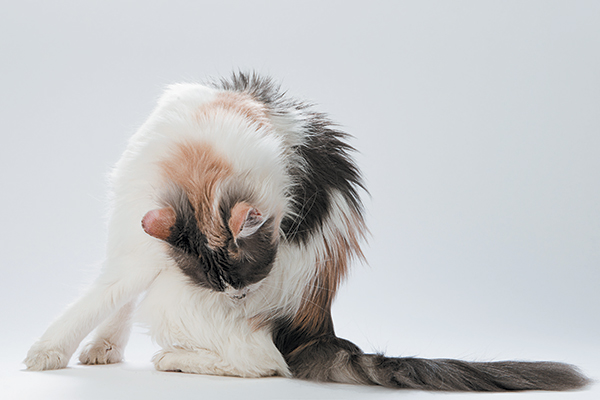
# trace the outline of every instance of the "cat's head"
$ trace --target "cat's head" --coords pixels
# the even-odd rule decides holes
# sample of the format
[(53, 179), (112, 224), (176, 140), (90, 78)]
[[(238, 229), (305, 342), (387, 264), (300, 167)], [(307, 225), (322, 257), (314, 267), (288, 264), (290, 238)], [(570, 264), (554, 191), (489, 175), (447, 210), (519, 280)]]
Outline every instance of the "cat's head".
[(169, 246), (170, 255), (182, 271), (196, 284), (216, 291), (228, 293), (233, 298), (244, 298), (248, 287), (260, 281), (268, 275), (273, 265), (278, 245), (275, 219), (266, 215), (248, 199), (231, 197), (222, 200), (217, 214), (209, 218), (197, 218), (197, 211), (185, 192), (181, 191), (176, 195), (170, 195), (167, 206), (149, 211), (142, 219), (142, 227), (147, 234), (163, 241)]
[[(172, 144), (162, 151), (163, 157), (158, 164), (164, 180), (163, 190), (159, 195), (159, 205), (156, 209), (147, 211), (142, 221), (143, 228), (147, 234), (168, 244), (168, 253), (182, 271), (197, 285), (228, 294), (233, 298), (244, 297), (249, 287), (265, 278), (271, 271), (278, 247), (279, 228), (286, 203), (283, 193), (286, 183), (283, 169), (277, 164), (279, 153), (277, 148), (266, 141), (250, 140), (245, 147), (235, 148), (243, 142), (244, 137), (227, 147), (223, 146), (224, 139), (221, 135), (219, 143), (200, 140), (188, 140)], [(224, 122), (220, 121), (218, 127), (222, 132)], [(207, 130), (212, 126), (205, 124), (203, 128)]]

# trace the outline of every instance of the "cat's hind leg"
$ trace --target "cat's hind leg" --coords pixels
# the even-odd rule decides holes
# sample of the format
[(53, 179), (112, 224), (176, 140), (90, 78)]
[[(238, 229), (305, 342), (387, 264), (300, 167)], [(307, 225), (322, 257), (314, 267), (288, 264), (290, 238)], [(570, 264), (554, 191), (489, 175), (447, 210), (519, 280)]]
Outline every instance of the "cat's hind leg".
[(94, 334), (94, 338), (86, 345), (80, 354), (79, 361), (83, 364), (93, 365), (118, 363), (123, 360), (123, 353), (131, 332), (132, 316), (135, 306), (135, 300), (132, 300), (117, 311), (99, 326)]
[(215, 353), (205, 349), (189, 350), (181, 348), (173, 348), (175, 349), (161, 350), (155, 355), (152, 360), (157, 370), (162, 371), (179, 372), (203, 374), (216, 375), (226, 375), (239, 376), (239, 373), (237, 373)]
[(204, 348), (197, 348), (169, 347), (158, 352), (152, 359), (156, 369), (160, 371), (169, 371), (213, 375), (235, 376), (253, 378), (272, 376), (280, 376), (291, 377), (290, 371), (281, 354), (274, 346), (258, 347), (249, 343), (246, 347), (224, 349), (228, 357), (224, 357), (218, 352)]
[(220, 356), (214, 352), (204, 349), (199, 349), (191, 350), (180, 348), (173, 348), (175, 349), (162, 350), (153, 357), (153, 361), (156, 369), (160, 371), (165, 371), (191, 373), (212, 375), (233, 376), (257, 378), (257, 377), (277, 375), (277, 371), (273, 369), (262, 371), (255, 371), (241, 370), (227, 362)]

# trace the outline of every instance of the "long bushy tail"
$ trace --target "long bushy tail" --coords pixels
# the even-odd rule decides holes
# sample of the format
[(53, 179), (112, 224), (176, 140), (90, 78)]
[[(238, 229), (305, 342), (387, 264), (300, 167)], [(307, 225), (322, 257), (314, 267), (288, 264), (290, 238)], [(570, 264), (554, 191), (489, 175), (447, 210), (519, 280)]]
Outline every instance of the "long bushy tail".
[(343, 383), (377, 385), (394, 388), (447, 391), (499, 391), (550, 390), (557, 391), (578, 389), (588, 384), (589, 380), (574, 367), (570, 365), (556, 362), (524, 362), (512, 361), (490, 362), (470, 362), (447, 359), (391, 358), (376, 354), (364, 354), (354, 344), (334, 336), (315, 339), (309, 345), (297, 349), (286, 357), (292, 371), (297, 378), (312, 380)]
[(457, 391), (503, 391), (526, 390), (567, 390), (579, 388), (587, 383), (587, 379), (570, 365), (553, 362), (520, 362), (512, 361), (490, 362), (469, 362), (447, 359), (389, 358), (379, 355), (366, 355), (358, 356), (351, 364), (350, 368), (355, 371), (363, 371), (368, 377), (371, 382), (388, 387), (434, 390)]

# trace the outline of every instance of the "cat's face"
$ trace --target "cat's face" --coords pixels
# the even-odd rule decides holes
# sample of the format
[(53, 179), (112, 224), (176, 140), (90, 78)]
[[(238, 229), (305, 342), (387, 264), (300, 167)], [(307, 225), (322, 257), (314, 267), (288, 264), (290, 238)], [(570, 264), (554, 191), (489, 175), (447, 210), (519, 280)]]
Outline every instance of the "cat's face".
[(245, 297), (247, 287), (260, 281), (268, 275), (272, 267), (277, 248), (276, 229), (273, 218), (267, 218), (249, 202), (242, 200), (233, 201), (229, 200), (222, 201), (218, 209), (218, 215), (214, 215), (212, 227), (203, 230), (198, 221), (197, 212), (185, 194), (181, 194), (170, 199), (168, 206), (148, 212), (142, 220), (142, 226), (146, 233), (169, 244), (170, 254), (182, 271), (196, 284), (213, 290), (230, 294), (232, 298), (241, 298)]

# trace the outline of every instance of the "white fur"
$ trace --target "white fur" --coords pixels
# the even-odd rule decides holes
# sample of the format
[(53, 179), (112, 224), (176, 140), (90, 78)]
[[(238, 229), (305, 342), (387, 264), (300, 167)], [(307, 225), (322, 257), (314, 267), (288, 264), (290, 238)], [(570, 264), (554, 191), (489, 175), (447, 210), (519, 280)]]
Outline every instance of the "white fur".
[(274, 344), (268, 327), (256, 328), (252, 323), (252, 317), (273, 313), (293, 314), (299, 307), (308, 284), (318, 268), (316, 260), (324, 255), (323, 239), (345, 232), (347, 221), (343, 218), (348, 206), (342, 196), (332, 196), (338, 212), (330, 215), (323, 230), (302, 247), (281, 242), (272, 271), (264, 280), (245, 289), (243, 294), (230, 290), (218, 293), (192, 285), (168, 256), (165, 243), (146, 234), (139, 223), (147, 212), (160, 206), (160, 195), (168, 187), (156, 162), (167, 157), (173, 145), (190, 141), (207, 142), (232, 165), (240, 184), (247, 185), (256, 195), (257, 206), (265, 216), (280, 216), (290, 209), (286, 195), (290, 182), (285, 173), (285, 163), (289, 161), (289, 146), (301, 143), (301, 122), (292, 117), (273, 116), (271, 128), (253, 126), (239, 116), (224, 111), (211, 118), (197, 118), (197, 109), (214, 98), (216, 91), (197, 84), (180, 84), (169, 87), (148, 120), (130, 140), (125, 152), (111, 175), (114, 193), (113, 208), (110, 218), (106, 260), (101, 275), (90, 290), (59, 317), (29, 351), (25, 363), (30, 370), (56, 369), (65, 367), (82, 339), (98, 326), (94, 339), (80, 354), (80, 362), (91, 364), (120, 362), (130, 331), (132, 313), (137, 297), (145, 293), (139, 309), (140, 320), (149, 326), (152, 337), (164, 349), (153, 358), (156, 369), (253, 377), (275, 375), (291, 376), (288, 367)]

